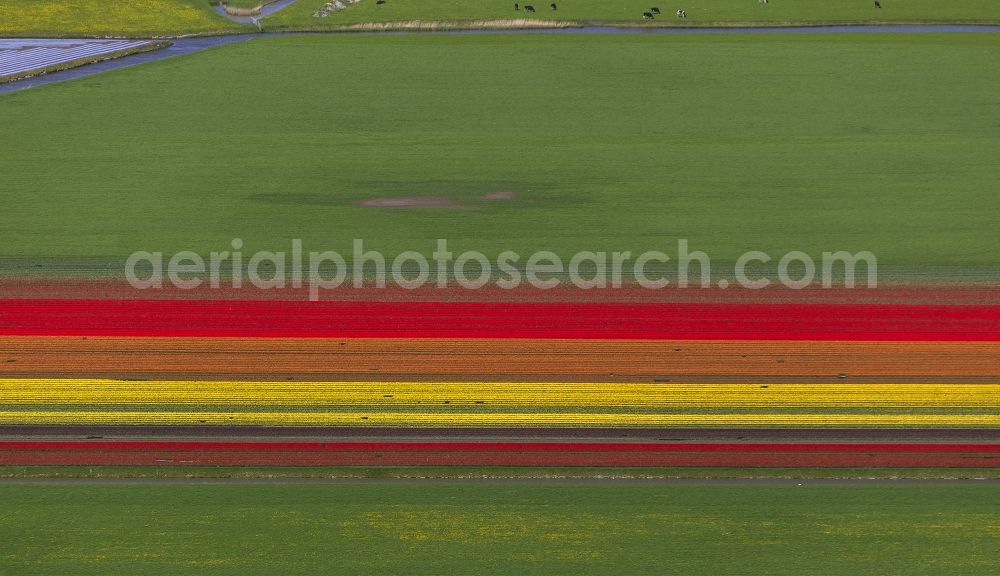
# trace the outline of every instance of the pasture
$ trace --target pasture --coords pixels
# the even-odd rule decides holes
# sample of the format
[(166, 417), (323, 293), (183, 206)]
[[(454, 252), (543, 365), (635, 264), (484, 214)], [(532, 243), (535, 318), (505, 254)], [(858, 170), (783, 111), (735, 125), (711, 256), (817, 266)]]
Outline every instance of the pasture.
[[(992, 187), (1000, 178), (1000, 125), (988, 120), (1000, 116), (993, 80), (1000, 70), (995, 34), (779, 35), (603, 35), (290, 37), (261, 39), (0, 98), (5, 149), (0, 201), (4, 208), (0, 256), (7, 271), (116, 273), (132, 251), (225, 250), (233, 238), (243, 238), (246, 252), (287, 249), (291, 238), (301, 238), (306, 249), (349, 251), (352, 238), (391, 256), (407, 249), (431, 253), (436, 238), (447, 238), (453, 250), (575, 253), (580, 250), (672, 250), (680, 238), (724, 263), (747, 251), (871, 250), (883, 270), (951, 279), (990, 277), (995, 271), (996, 215), (1000, 202)], [(429, 198), (445, 204), (394, 209), (369, 201)]]
[(204, 569), (216, 574), (314, 574), (320, 567), (327, 574), (563, 574), (627, 572), (631, 574), (820, 574), (993, 575), (1000, 569), (996, 555), (1000, 511), (993, 502), (996, 489), (993, 485), (774, 483), (695, 484), (517, 483), (377, 483), (164, 485), (160, 484), (2, 484), (0, 492), (7, 509), (0, 519), (0, 571), (26, 575), (55, 573), (73, 575), (136, 572), (153, 575), (185, 574)]
[[(550, 9), (551, 0), (533, 2), (519, 0), (519, 5), (533, 5), (536, 12), (514, 11), (514, 1), (442, 0), (389, 0), (380, 5), (373, 0), (363, 0), (325, 18), (317, 18), (313, 16), (328, 0), (301, 0), (261, 22), (266, 30), (299, 29), (321, 29), (384, 22), (448, 22), (452, 23), (522, 19), (540, 22), (606, 23), (635, 25), (684, 26), (717, 24), (770, 25), (833, 23), (915, 22), (924, 23), (937, 22), (1000, 23), (1000, 5), (991, 0), (956, 0), (948, 2), (929, 0), (883, 0), (881, 10), (870, 0), (774, 0), (764, 4), (756, 0), (686, 0), (664, 3), (653, 0), (556, 0), (557, 10)], [(642, 13), (655, 6), (662, 10), (653, 20), (643, 20)], [(675, 15), (682, 8), (688, 15), (682, 19)]]

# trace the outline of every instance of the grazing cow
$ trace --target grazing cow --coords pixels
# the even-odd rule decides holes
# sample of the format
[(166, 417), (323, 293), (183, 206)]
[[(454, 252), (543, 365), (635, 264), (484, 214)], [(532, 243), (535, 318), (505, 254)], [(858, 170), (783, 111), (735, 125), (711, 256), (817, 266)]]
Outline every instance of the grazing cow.
[(656, 15), (657, 15), (661, 14), (661, 10), (657, 7), (652, 7), (649, 11)]
[(643, 19), (654, 19), (653, 13), (648, 11), (643, 13)]
[(386, 0), (376, 0), (376, 4), (378, 5), (382, 5), (386, 3)]
[(551, 10), (556, 11), (557, 9), (557, 4), (555, 3), (551, 3), (550, 6)]
[(515, 3), (514, 5), (514, 9), (515, 11), (519, 11), (520, 9), (520, 7), (518, 3)]
[(524, 11), (530, 13), (534, 13), (535, 11), (535, 7), (534, 9), (533, 5), (525, 5), (524, 7)]
[(881, 5), (879, 0), (875, 0), (874, 5), (877, 8), (881, 8)]

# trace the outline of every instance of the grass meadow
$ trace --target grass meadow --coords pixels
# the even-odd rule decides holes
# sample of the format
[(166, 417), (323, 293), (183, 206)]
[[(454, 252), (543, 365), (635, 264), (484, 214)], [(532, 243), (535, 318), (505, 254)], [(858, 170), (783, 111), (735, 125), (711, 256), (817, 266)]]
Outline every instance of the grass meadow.
[(0, 519), (0, 571), (26, 576), (55, 573), (73, 575), (141, 572), (152, 576), (209, 571), (214, 574), (313, 574), (320, 565), (326, 574), (599, 574), (603, 573), (717, 575), (788, 574), (991, 575), (1000, 570), (997, 555), (1000, 510), (995, 504), (995, 486), (967, 484), (827, 484), (805, 483), (735, 484), (467, 483), (189, 484), (2, 484), (0, 496), (7, 505)]
[[(267, 30), (329, 28), (376, 22), (434, 21), (449, 22), (520, 19), (590, 23), (640, 24), (644, 22), (642, 14), (655, 5), (663, 12), (653, 21), (644, 23), (657, 25), (756, 24), (900, 22), (969, 22), (1000, 23), (1000, 6), (994, 0), (953, 0), (945, 3), (932, 0), (883, 0), (881, 10), (871, 0), (777, 0), (763, 4), (753, 0), (686, 0), (664, 3), (653, 0), (556, 0), (557, 10), (550, 10), (550, 0), (534, 2), (521, 0), (520, 5), (531, 4), (537, 9), (534, 14), (514, 10), (514, 1), (446, 0), (389, 0), (383, 5), (364, 0), (326, 18), (316, 18), (312, 16), (327, 0), (300, 0), (286, 9), (263, 20), (262, 24)], [(675, 14), (681, 8), (688, 14), (686, 19), (678, 19)]]
[[(883, 267), (980, 276), (995, 268), (999, 197), (991, 191), (1000, 177), (1000, 107), (993, 80), (1000, 73), (999, 42), (994, 34), (780, 35), (536, 35), (291, 37), (258, 40), (0, 97), (0, 133), (6, 143), (0, 191), (4, 225), (0, 230), (0, 258), (5, 265), (118, 267), (132, 251), (226, 250), (232, 238), (243, 238), (246, 252), (287, 249), (291, 238), (302, 238), (306, 249), (349, 251), (354, 237), (390, 256), (409, 249), (431, 253), (437, 237), (459, 250), (575, 253), (581, 250), (675, 250), (678, 237), (724, 263), (751, 249), (773, 253), (872, 250)], [(398, 209), (360, 205), (365, 199), (443, 197), (446, 207)]]

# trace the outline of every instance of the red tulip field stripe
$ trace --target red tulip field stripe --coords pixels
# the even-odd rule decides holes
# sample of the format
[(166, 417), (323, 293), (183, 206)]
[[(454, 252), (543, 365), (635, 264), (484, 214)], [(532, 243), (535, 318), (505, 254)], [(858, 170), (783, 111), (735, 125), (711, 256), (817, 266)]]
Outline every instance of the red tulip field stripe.
[(0, 300), (0, 335), (14, 336), (75, 335), (83, 336), (216, 337), (473, 338), (766, 340), (929, 341), (1000, 341), (1000, 306), (986, 305), (941, 306), (910, 305), (638, 303), (468, 302), (333, 302), (166, 300), (15, 300)]
[(6, 442), (0, 445), (0, 465), (156, 465), (307, 466), (504, 466), (731, 467), (991, 467), (1000, 465), (1000, 445), (956, 444), (884, 444), (695, 444), (551, 443), (325, 443), (145, 442)]

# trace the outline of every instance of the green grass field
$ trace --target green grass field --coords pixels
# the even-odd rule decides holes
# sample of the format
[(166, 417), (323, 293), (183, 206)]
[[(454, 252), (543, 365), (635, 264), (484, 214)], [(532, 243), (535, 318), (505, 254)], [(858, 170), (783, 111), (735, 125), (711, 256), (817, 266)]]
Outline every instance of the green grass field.
[(58, 0), (4, 0), (0, 5), (0, 37), (67, 37), (120, 36), (141, 37), (175, 35), (204, 35), (256, 30), (253, 26), (234, 24), (212, 11), (208, 0), (76, 0), (69, 2)]
[[(435, 238), (448, 238), (454, 250), (576, 253), (581, 250), (675, 250), (678, 237), (724, 263), (751, 249), (773, 253), (872, 250), (882, 267), (979, 276), (995, 273), (1000, 171), (1000, 107), (994, 80), (1000, 73), (1000, 38), (990, 34), (779, 35), (668, 36), (598, 35), (289, 37), (259, 40), (0, 97), (4, 149), (1, 195), (0, 257), (8, 268), (29, 262), (90, 263), (96, 268), (117, 267), (134, 251), (225, 250), (233, 237), (245, 239), (244, 251), (289, 249), (291, 238), (302, 238), (306, 249), (349, 251), (354, 237), (391, 256), (405, 250), (433, 251)], [(448, 198), (461, 208), (389, 209), (357, 205), (364, 199), (429, 196)], [(514, 193), (510, 200), (481, 199), (499, 190)]]
[(643, 484), (415, 483), (273, 484), (0, 484), (5, 509), (0, 518), (0, 572), (19, 575), (140, 573), (159, 576), (204, 571), (214, 574), (539, 574), (832, 575), (855, 574), (906, 575), (994, 575), (1000, 570), (1000, 518), (995, 485), (919, 484)]
[[(132, 0), (128, 1), (82, 0), (71, 2), (55, 0), (5, 0), (0, 6), (0, 37), (151, 36), (216, 34), (256, 30), (254, 26), (234, 24), (214, 13), (210, 6), (213, 0)], [(1000, 6), (993, 0), (953, 0), (949, 2), (930, 0), (884, 0), (881, 11), (866, 0), (779, 0), (762, 5), (752, 0), (694, 0), (676, 5), (660, 5), (664, 12), (653, 24), (662, 25), (837, 23), (886, 22), (933, 22), (1000, 23)], [(575, 23), (642, 23), (642, 13), (657, 3), (634, 0), (609, 2), (602, 0), (574, 0), (559, 3), (559, 11), (550, 11), (547, 3), (537, 3), (538, 12), (531, 16), (513, 10), (513, 2), (484, 2), (468, 0), (392, 0), (381, 6), (366, 0), (327, 18), (316, 18), (312, 16), (327, 0), (301, 0), (262, 21), (264, 28), (273, 31), (283, 30), (328, 29), (370, 23), (416, 21), (452, 23), (526, 18), (545, 21), (567, 21)], [(253, 8), (266, 0), (231, 0), (227, 3), (234, 8)], [(688, 18), (682, 21), (673, 16), (679, 7), (687, 10)]]
[[(775, 0), (764, 5), (754, 0), (689, 0), (664, 4), (651, 0), (557, 0), (558, 11), (549, 9), (550, 0), (534, 2), (521, 0), (520, 4), (534, 4), (537, 13), (531, 15), (513, 9), (514, 1), (444, 0), (389, 0), (383, 5), (376, 5), (374, 1), (364, 0), (326, 18), (316, 18), (312, 16), (327, 0), (301, 0), (286, 9), (263, 20), (262, 25), (269, 30), (284, 29), (327, 28), (374, 22), (415, 21), (465, 21), (519, 19), (600, 23), (643, 23), (642, 13), (653, 6), (661, 7), (662, 14), (653, 22), (658, 25), (690, 25), (747, 23), (770, 24), (811, 23), (908, 22), (1000, 22), (1000, 4), (992, 0), (953, 0), (945, 3), (932, 0), (884, 0), (880, 10), (869, 0)], [(677, 9), (684, 9), (689, 17), (682, 20), (674, 16)]]

